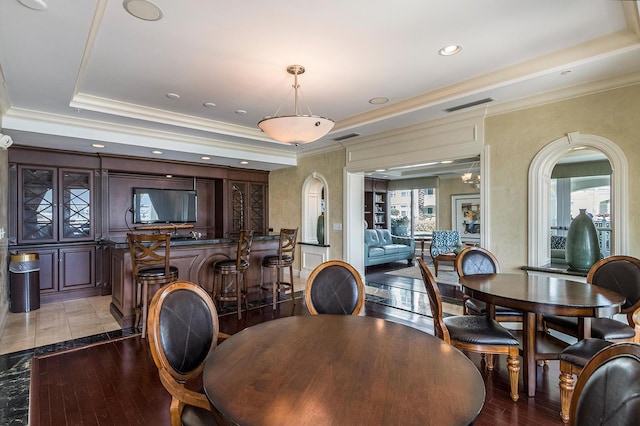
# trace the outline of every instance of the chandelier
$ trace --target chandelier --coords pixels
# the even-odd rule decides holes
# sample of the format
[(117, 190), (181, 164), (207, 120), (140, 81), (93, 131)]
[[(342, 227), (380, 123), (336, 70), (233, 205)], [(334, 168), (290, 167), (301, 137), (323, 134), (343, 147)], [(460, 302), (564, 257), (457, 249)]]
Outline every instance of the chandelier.
[(266, 117), (258, 123), (259, 128), (263, 131), (270, 137), (280, 142), (297, 144), (298, 143), (307, 143), (312, 142), (326, 135), (333, 127), (335, 123), (332, 119), (319, 116), (313, 115), (307, 105), (308, 115), (301, 114), (298, 97), (299, 88), (298, 79), (298, 75), (305, 73), (305, 68), (300, 65), (291, 65), (287, 67), (287, 72), (294, 76), (294, 111), (294, 115), (278, 115), (280, 107), (273, 116)]
[(463, 183), (468, 184), (469, 184), (477, 189), (481, 188), (480, 187), (480, 175), (471, 171), (475, 165), (475, 162), (473, 162), (468, 172), (462, 174), (461, 178)]

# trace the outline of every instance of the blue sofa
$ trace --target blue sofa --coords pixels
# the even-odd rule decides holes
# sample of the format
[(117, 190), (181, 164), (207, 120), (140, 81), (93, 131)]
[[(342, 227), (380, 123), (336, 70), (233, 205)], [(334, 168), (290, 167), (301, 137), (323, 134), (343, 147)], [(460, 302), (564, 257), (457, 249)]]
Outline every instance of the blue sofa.
[(415, 245), (413, 238), (396, 236), (392, 235), (388, 229), (365, 229), (364, 242), (364, 248), (365, 266), (377, 265), (406, 259), (409, 266), (413, 264)]

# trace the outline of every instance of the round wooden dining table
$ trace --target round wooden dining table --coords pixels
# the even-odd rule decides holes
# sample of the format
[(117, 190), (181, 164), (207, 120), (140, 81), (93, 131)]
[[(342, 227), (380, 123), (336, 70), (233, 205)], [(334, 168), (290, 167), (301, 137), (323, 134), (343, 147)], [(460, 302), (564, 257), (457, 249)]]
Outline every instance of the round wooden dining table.
[(344, 315), (314, 315), (285, 317), (250, 327), (228, 338), (211, 353), (204, 367), (203, 384), (207, 397), (226, 419), (240, 425), (387, 425), (391, 424), (414, 425), (467, 425), (473, 421), (483, 406), (485, 395), (484, 382), (475, 365), (457, 349), (435, 337), (414, 328), (372, 317)]
[(495, 317), (495, 305), (506, 307), (523, 312), (523, 380), (529, 397), (535, 396), (536, 384), (536, 361), (540, 359), (555, 359), (563, 347), (559, 347), (555, 353), (545, 349), (546, 354), (541, 354), (543, 350), (539, 340), (546, 335), (538, 330), (537, 314), (546, 314), (578, 317), (579, 331), (579, 339), (590, 337), (591, 327), (591, 317), (607, 317), (618, 313), (621, 306), (625, 301), (625, 297), (615, 292), (594, 285), (546, 275), (504, 273), (461, 276), (459, 281), (467, 295), (487, 303), (487, 316)]

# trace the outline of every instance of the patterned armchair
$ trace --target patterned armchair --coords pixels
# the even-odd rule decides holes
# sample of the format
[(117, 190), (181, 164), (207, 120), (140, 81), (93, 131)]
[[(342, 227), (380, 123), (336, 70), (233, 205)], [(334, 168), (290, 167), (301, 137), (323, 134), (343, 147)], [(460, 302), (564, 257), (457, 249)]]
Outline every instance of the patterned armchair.
[(459, 231), (455, 230), (434, 230), (432, 236), (432, 240), (430, 250), (431, 257), (434, 258), (441, 254), (455, 253), (456, 254), (460, 252), (464, 247), (461, 241)]
[(453, 262), (455, 271), (456, 265), (457, 254), (464, 248), (464, 244), (461, 242), (459, 231), (455, 230), (434, 230), (432, 236), (432, 240), (430, 250), (431, 258), (432, 256), (436, 278), (438, 275), (438, 266), (440, 261), (449, 261)]

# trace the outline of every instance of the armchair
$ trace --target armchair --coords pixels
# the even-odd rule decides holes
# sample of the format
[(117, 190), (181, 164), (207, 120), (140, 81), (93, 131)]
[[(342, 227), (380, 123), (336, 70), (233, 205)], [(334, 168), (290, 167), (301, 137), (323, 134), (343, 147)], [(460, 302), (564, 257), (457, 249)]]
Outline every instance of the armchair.
[(460, 237), (459, 231), (455, 230), (434, 230), (432, 236), (432, 240), (430, 250), (431, 258), (432, 256), (436, 278), (438, 274), (438, 263), (441, 261), (449, 261), (453, 262), (455, 271), (457, 255), (464, 247)]

